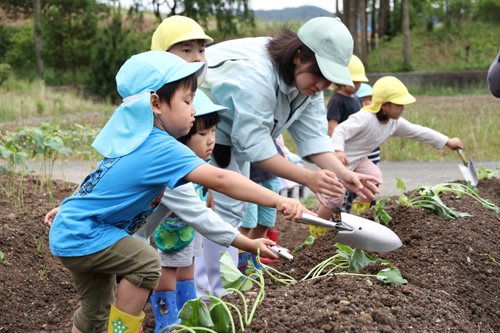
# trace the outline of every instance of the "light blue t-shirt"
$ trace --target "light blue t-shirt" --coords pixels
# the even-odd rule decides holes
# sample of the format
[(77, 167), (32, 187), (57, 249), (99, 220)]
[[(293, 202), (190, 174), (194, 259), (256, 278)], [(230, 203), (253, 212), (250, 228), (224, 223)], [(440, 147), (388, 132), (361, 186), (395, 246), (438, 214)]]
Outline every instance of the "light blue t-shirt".
[(159, 204), (166, 186), (172, 189), (186, 183), (182, 178), (205, 162), (199, 158), (187, 147), (165, 132), (153, 127), (151, 134), (138, 148), (128, 155), (116, 158), (104, 158), (98, 165), (98, 169), (86, 177), (77, 193), (63, 202), (51, 228), (49, 239), (52, 253), (57, 256), (70, 257), (88, 255), (107, 248), (122, 238), (131, 235), (145, 223)]

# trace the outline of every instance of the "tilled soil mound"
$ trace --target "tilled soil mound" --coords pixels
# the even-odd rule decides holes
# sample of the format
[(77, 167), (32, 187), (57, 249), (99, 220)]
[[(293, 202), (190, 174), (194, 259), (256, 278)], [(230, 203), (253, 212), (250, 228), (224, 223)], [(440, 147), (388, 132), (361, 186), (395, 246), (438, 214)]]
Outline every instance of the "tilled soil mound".
[[(355, 276), (332, 276), (284, 286), (266, 278), (266, 296), (245, 332), (500, 332), (500, 310), (498, 289), (500, 285), (500, 215), (486, 209), (468, 196), (458, 200), (451, 195), (440, 196), (445, 204), (461, 212), (467, 212), (473, 216), (454, 220), (437, 217), (429, 212), (396, 205), (394, 198), (385, 209), (393, 219), (390, 226), (403, 241), (403, 248), (387, 253), (370, 253), (370, 255), (391, 261), (408, 281), (409, 285), (385, 285), (373, 277)], [(44, 216), (51, 208), (46, 194), (34, 193), (35, 179), (26, 177), (24, 184), (26, 212), (15, 213), (11, 198), (0, 192), (0, 249), (5, 255), (4, 259), (11, 264), (0, 263), (0, 332), (70, 332), (72, 315), (79, 302), (69, 273), (49, 251), (47, 236), (38, 252), (36, 239), (40, 239), (47, 229), (43, 222)], [(294, 254), (294, 260), (277, 262), (273, 267), (300, 280), (314, 266), (335, 254), (335, 232), (331, 232)], [(276, 227), (280, 232), (280, 245), (292, 249), (308, 236), (307, 226), (279, 220)], [(478, 186), (481, 197), (492, 200), (496, 205), (500, 205), (500, 179), (481, 180)], [(56, 205), (71, 193), (71, 189), (62, 189), (62, 182), (56, 182), (54, 192)], [(144, 325), (145, 333), (154, 332), (154, 320), (148, 304)], [(358, 273), (375, 274), (387, 266), (371, 265)], [(233, 295), (228, 297), (241, 308), (241, 301)], [(249, 301), (254, 298), (255, 292), (246, 292)], [(372, 218), (373, 211), (367, 211), (363, 217)]]

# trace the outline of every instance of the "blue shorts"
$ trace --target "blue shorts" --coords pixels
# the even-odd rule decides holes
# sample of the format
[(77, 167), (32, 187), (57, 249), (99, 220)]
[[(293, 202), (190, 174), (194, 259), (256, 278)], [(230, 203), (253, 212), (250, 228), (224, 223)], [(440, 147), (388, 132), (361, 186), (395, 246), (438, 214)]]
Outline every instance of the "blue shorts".
[[(275, 225), (277, 210), (274, 208), (265, 207), (257, 205), (252, 203), (247, 203), (247, 212), (245, 216), (242, 221), (242, 227), (250, 229), (256, 227), (257, 224), (268, 227), (272, 227)], [(260, 182), (258, 184), (278, 194), (280, 190), (281, 178), (275, 176), (275, 178)]]

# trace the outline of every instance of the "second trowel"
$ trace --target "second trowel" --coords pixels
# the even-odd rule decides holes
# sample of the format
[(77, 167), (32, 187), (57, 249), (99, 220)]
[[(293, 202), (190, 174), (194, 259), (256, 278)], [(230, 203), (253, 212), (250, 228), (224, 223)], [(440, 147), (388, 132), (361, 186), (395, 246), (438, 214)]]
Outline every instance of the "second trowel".
[(460, 170), (466, 181), (470, 181), (472, 186), (477, 186), (478, 182), (478, 177), (473, 164), (471, 160), (467, 160), (462, 150), (457, 148), (457, 152), (463, 163), (458, 165)]
[(392, 251), (402, 246), (400, 238), (390, 229), (378, 223), (351, 214), (341, 213), (341, 222), (333, 222), (305, 213), (303, 213), (301, 218), (295, 222), (303, 223), (311, 225), (335, 229), (339, 232), (335, 239), (336, 242), (342, 244), (368, 251), (379, 252), (387, 252)]

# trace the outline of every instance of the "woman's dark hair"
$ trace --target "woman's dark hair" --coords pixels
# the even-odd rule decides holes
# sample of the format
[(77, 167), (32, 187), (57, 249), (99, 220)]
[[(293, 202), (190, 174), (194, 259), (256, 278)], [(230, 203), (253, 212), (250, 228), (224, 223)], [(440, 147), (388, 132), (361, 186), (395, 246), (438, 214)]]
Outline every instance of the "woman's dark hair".
[(178, 89), (183, 88), (191, 89), (192, 92), (195, 92), (197, 88), (197, 77), (195, 73), (191, 75), (181, 79), (164, 85), (159, 89), (156, 92), (161, 102), (166, 102), (170, 107), (170, 102), (171, 102), (175, 94)]
[(296, 33), (288, 29), (282, 29), (281, 34), (275, 38), (273, 38), (266, 44), (266, 48), (273, 64), (277, 69), (280, 76), (287, 85), (293, 85), (295, 77), (295, 69), (294, 58), (298, 50), (300, 50), (299, 57), (301, 63), (310, 63), (305, 72), (312, 73), (320, 77), (324, 77), (320, 70), (313, 51), (301, 41)]
[(182, 143), (186, 144), (189, 139), (194, 135), (199, 132), (213, 127), (217, 125), (221, 120), (218, 112), (212, 112), (201, 116), (195, 117), (195, 122), (193, 126), (190, 130), (188, 134), (177, 139)]

